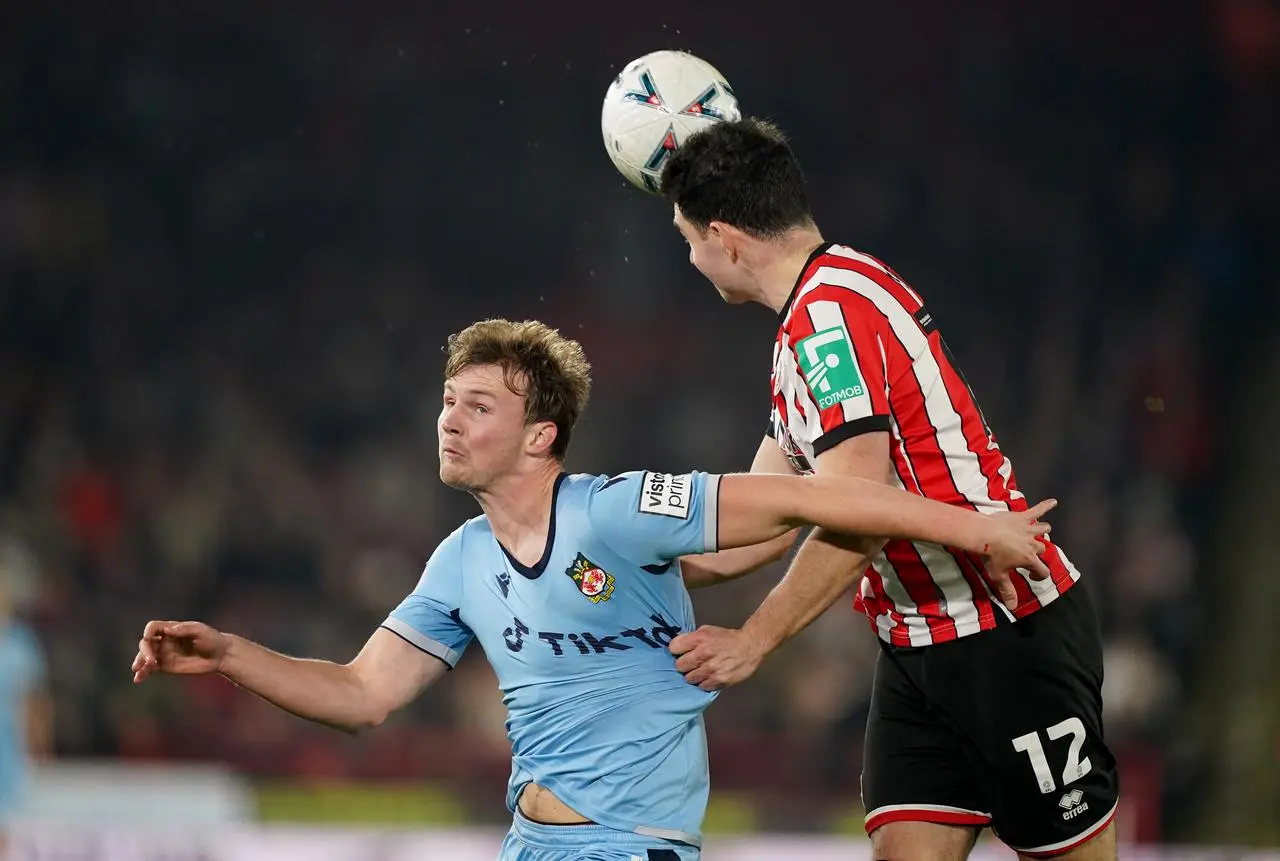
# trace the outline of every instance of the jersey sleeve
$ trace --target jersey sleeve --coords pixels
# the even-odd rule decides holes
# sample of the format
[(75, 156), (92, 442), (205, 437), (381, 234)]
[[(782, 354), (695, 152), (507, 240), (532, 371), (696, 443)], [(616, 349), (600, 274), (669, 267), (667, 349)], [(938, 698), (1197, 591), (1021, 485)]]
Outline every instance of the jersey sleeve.
[(890, 415), (888, 399), (886, 350), (892, 346), (885, 341), (893, 337), (882, 314), (869, 299), (847, 291), (829, 292), (819, 288), (793, 313), (792, 342), (803, 380), (820, 412), (821, 433), (813, 442), (814, 454), (818, 455), (847, 439), (865, 433), (890, 430)]
[(463, 571), (460, 533), (455, 533), (438, 547), (430, 558), (416, 587), (391, 613), (382, 626), (421, 650), (443, 661), (452, 669), (475, 635), (461, 618), (462, 581)]
[(673, 474), (633, 471), (607, 479), (602, 478), (591, 488), (587, 507), (588, 519), (593, 532), (617, 553), (638, 565), (658, 564), (689, 554), (714, 552), (718, 545), (718, 499), (720, 476), (699, 472)]

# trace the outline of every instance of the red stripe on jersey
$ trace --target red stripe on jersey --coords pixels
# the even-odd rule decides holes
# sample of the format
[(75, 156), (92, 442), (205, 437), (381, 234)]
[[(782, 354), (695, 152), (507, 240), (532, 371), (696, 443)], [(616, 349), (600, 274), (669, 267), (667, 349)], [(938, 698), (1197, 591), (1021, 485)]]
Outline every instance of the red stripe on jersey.
[(969, 553), (952, 553), (958, 563), (960, 570), (974, 595), (980, 597), (975, 602), (979, 617), (980, 630), (988, 630), (996, 626), (996, 612), (1000, 612), (995, 608), (991, 599), (991, 591), (988, 583), (983, 560)]
[[(785, 315), (779, 335), (793, 346), (816, 330), (807, 310), (813, 302), (828, 301), (838, 304), (876, 414), (889, 414), (893, 418), (891, 458), (903, 486), (928, 498), (990, 513), (1003, 509), (1026, 510), (1026, 501), (1018, 494), (1012, 468), (990, 434), (972, 391), (952, 361), (942, 337), (933, 327), (917, 294), (880, 261), (838, 247), (814, 256)], [(963, 618), (966, 633), (995, 627), (997, 614), (982, 559), (955, 549), (893, 540), (884, 549), (885, 573), (868, 570), (867, 596), (854, 602), (883, 637), (876, 620), (886, 616), (892, 625), (886, 639), (900, 645), (910, 644), (910, 633), (904, 613), (928, 626), (930, 642), (942, 642), (961, 635), (958, 625)], [(1045, 560), (1058, 594), (1073, 586), (1076, 575), (1056, 546), (1046, 540)], [(1021, 575), (1012, 577), (1019, 598), (1018, 617), (1029, 615), (1042, 605)], [(892, 578), (915, 607), (898, 607), (890, 597), (884, 580)], [(821, 421), (824, 434), (837, 430), (845, 418), (838, 406)], [(824, 276), (822, 283), (811, 284), (824, 266), (852, 274)], [(957, 595), (972, 595), (961, 603)], [(918, 635), (925, 625), (914, 624)]]
[[(939, 372), (947, 394), (961, 422), (961, 430), (968, 449), (978, 461), (979, 471), (986, 480), (986, 491), (989, 499), (1002, 503), (1011, 511), (1025, 511), (1028, 507), (1024, 498), (1016, 492), (1016, 484), (1011, 475), (1007, 483), (1000, 472), (1006, 458), (999, 449), (989, 444), (990, 434), (972, 391), (955, 366), (939, 332), (933, 331), (929, 338), (931, 351), (938, 360)], [(1025, 580), (1015, 575), (1012, 579), (1020, 608), (1029, 602), (1038, 604), (1038, 600)], [(973, 558), (973, 568), (984, 581), (990, 582), (982, 559)]]
[(944, 608), (944, 596), (915, 544), (908, 541), (893, 541), (886, 545), (884, 552), (911, 600), (916, 606), (917, 613), (924, 618), (928, 626), (931, 643), (938, 643), (956, 639), (958, 635), (955, 623)]

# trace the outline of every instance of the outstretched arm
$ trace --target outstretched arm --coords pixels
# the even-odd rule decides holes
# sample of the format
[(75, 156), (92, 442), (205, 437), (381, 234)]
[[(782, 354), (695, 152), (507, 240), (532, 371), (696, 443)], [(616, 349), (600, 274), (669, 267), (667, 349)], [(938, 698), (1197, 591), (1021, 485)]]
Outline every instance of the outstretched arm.
[(357, 657), (347, 664), (289, 657), (242, 638), (222, 633), (200, 622), (148, 622), (133, 665), (135, 682), (141, 682), (153, 673), (196, 674), (216, 672), (289, 713), (349, 733), (379, 725), (392, 712), (404, 706), (446, 672), (447, 665), (383, 627), (375, 631)]
[[(1037, 519), (1057, 504), (1050, 500), (1021, 513), (983, 514), (925, 499), (892, 488), (887, 433), (873, 433), (847, 440), (821, 456), (812, 487), (842, 487), (851, 481), (864, 491), (871, 485), (876, 491), (858, 494), (863, 504), (872, 499), (891, 500), (895, 494), (912, 497), (913, 504), (870, 513), (860, 507), (843, 512), (844, 523), (817, 521), (849, 535), (818, 528), (801, 546), (787, 573), (740, 631), (706, 626), (675, 639), (670, 650), (680, 657), (677, 664), (688, 680), (709, 690), (748, 679), (765, 656), (808, 626), (857, 581), (887, 538), (926, 540), (984, 554), (994, 584), (1005, 602), (1016, 601), (1007, 571), (1016, 567), (1028, 568), (1035, 577), (1049, 576), (1038, 556), (1044, 547), (1036, 538), (1050, 530)], [(765, 505), (747, 500), (741, 503), (747, 512), (738, 525), (750, 531), (780, 528), (769, 520), (782, 513), (768, 508), (790, 508), (794, 503), (785, 500)], [(727, 516), (723, 486), (721, 490), (721, 546), (737, 537), (724, 534)], [(805, 504), (827, 504), (820, 493)], [(867, 517), (860, 528), (849, 520)]]
[(734, 474), (720, 478), (718, 545), (720, 549), (751, 546), (776, 539), (801, 526), (811, 524), (845, 534), (876, 536), (885, 539), (913, 539), (951, 546), (979, 554), (1023, 551), (1020, 565), (1048, 574), (1036, 555), (1044, 548), (1034, 539), (1050, 530), (1048, 525), (1035, 522), (1057, 503), (1047, 501), (1011, 521), (931, 500), (875, 481), (836, 474), (797, 476)]
[[(781, 558), (794, 543), (800, 531), (797, 527), (762, 543), (705, 554), (684, 556), (680, 561), (685, 585), (691, 589), (714, 585), (741, 577)], [(795, 475), (794, 470), (774, 439), (766, 436), (757, 451), (750, 470), (751, 474), (766, 474)]]

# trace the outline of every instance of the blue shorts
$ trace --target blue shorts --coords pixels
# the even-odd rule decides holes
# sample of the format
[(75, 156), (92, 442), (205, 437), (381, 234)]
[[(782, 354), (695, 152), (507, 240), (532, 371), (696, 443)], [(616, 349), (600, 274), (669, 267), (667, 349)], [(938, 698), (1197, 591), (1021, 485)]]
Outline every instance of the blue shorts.
[(534, 822), (517, 811), (502, 846), (499, 861), (699, 861), (700, 848), (686, 844), (612, 829), (594, 824), (570, 825), (546, 825)]

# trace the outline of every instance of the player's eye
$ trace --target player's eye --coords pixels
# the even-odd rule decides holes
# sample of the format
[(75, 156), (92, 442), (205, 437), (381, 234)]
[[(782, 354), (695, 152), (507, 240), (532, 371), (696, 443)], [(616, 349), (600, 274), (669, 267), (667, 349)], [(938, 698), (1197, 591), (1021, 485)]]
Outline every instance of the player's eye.
[(475, 405), (476, 411), (482, 414), (488, 414), (490, 410), (486, 406), (479, 404)]

